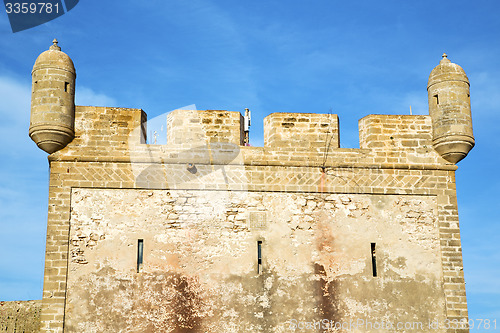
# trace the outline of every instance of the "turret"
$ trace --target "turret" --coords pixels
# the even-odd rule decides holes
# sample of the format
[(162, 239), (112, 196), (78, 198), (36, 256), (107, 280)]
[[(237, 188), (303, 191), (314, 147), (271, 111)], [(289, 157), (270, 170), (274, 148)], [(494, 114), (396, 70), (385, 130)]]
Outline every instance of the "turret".
[(75, 108), (74, 98), (75, 94), (75, 83), (76, 73), (72, 60), (61, 49), (57, 44), (57, 40), (54, 39), (53, 44), (48, 50), (40, 54), (34, 65), (32, 73), (32, 84), (31, 117), (30, 121), (29, 134), (32, 140), (37, 144), (39, 148), (50, 154), (65, 147), (68, 143), (72, 141), (75, 135), (74, 130)]
[(463, 159), (474, 146), (475, 141), (473, 137), (469, 85), (469, 81), (463, 69), (458, 65), (453, 63), (448, 59), (446, 54), (443, 54), (443, 58), (438, 66), (433, 69), (429, 77), (427, 89), (428, 90), (429, 112), (432, 119), (433, 131), (433, 145), (436, 151), (445, 159), (450, 162), (455, 163)]

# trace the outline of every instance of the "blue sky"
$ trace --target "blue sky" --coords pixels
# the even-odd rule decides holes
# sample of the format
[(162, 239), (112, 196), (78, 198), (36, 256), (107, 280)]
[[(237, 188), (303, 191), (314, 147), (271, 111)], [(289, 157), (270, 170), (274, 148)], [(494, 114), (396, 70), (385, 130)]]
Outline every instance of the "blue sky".
[(41, 299), (47, 208), (48, 174), (47, 155), (28, 138), (31, 70), (36, 57), (50, 46), (53, 38), (57, 38), (62, 49), (73, 59), (77, 72), (76, 103), (80, 105), (98, 105), (143, 108), (151, 118), (193, 103), (200, 109), (252, 110), (251, 144), (263, 145), (262, 121), (271, 112), (309, 112), (328, 113), (331, 108), (341, 119), (341, 147), (354, 148), (359, 146), (357, 120), (368, 114), (409, 114), (410, 104), (414, 114), (428, 114), (426, 83), (430, 72), (438, 63), (443, 52), (464, 68), (470, 78), (472, 109), (476, 146), (465, 160), (461, 161), (456, 175), (468, 301), (470, 318), (500, 319), (500, 226), (498, 222), (499, 178), (496, 168), (500, 164), (498, 132), (500, 95), (500, 2), (496, 1), (359, 1), (277, 1), (191, 0), (108, 1), (86, 0), (79, 3), (72, 11), (53, 21), (22, 32), (12, 34), (6, 13), (0, 13), (0, 191), (0, 300)]

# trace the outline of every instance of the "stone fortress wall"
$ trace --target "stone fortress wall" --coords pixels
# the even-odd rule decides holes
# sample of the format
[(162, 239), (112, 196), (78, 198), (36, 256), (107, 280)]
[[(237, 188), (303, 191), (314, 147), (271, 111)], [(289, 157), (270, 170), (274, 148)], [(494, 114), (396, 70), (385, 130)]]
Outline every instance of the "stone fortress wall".
[[(75, 106), (69, 117), (39, 116), (47, 111), (34, 101), (30, 134), (40, 148), (49, 152), (50, 180), (45, 278), (41, 322), (43, 332), (286, 332), (299, 323), (323, 322), (315, 331), (348, 331), (333, 325), (357, 321), (359, 332), (385, 332), (391, 323), (397, 332), (411, 332), (406, 323), (422, 324), (422, 331), (429, 331), (429, 323), (441, 323), (436, 332), (468, 332), (468, 328), (445, 327), (446, 321), (468, 319), (459, 230), (455, 180), (456, 162), (465, 156), (473, 145), (469, 106), (465, 72), (444, 57), (429, 79), (430, 116), (368, 115), (359, 121), (360, 149), (339, 149), (338, 116), (326, 114), (274, 113), (264, 118), (264, 147), (245, 147), (243, 119), (239, 112), (216, 110), (176, 110), (167, 115), (167, 145), (146, 145), (147, 117), (141, 109)], [(46, 93), (62, 97), (47, 101), (53, 114), (67, 114), (72, 97), (73, 75), (50, 77), (50, 69), (46, 80), (61, 80), (61, 84), (44, 85), (40, 91), (34, 83), (33, 100)], [(41, 62), (75, 73), (71, 59), (56, 48), (36, 60), (33, 76), (38, 85), (43, 80), (36, 71)], [(66, 137), (73, 128), (74, 136), (68, 144)], [(451, 84), (447, 92), (445, 81), (461, 83)]]

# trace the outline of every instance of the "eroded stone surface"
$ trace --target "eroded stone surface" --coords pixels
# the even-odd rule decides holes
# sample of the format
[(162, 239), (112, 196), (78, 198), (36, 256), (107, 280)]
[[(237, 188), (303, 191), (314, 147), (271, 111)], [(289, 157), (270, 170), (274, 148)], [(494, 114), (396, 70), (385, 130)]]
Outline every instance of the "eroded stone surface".
[[(467, 321), (467, 311), (455, 182), (455, 165), (473, 146), (468, 80), (462, 69), (445, 59), (431, 74), (429, 82), (429, 115), (368, 115), (359, 121), (360, 149), (340, 149), (338, 116), (306, 113), (273, 113), (264, 119), (264, 147), (244, 146), (248, 133), (239, 111), (211, 110), (176, 110), (167, 116), (167, 145), (147, 144), (147, 115), (140, 109), (74, 106), (74, 70), (71, 60), (54, 46), (42, 55), (49, 63), (34, 71), (30, 134), (40, 148), (51, 153), (46, 253), (41, 328), (41, 332), (247, 332), (282, 332), (301, 322), (306, 329), (327, 330), (306, 325), (320, 319), (342, 324), (348, 319), (364, 320), (368, 325), (353, 329), (351, 324), (343, 331), (428, 331), (427, 319), (442, 324), (432, 332), (465, 333), (468, 328), (444, 328), (444, 318), (450, 322)], [(144, 241), (144, 261), (138, 274), (137, 254), (139, 238)], [(420, 323), (420, 328), (386, 327), (398, 323)], [(371, 264), (376, 261), (377, 277)], [(260, 243), (262, 259), (257, 258)]]
[(36, 300), (32, 301), (12, 301), (8, 302), (0, 301), (0, 332), (10, 333), (21, 332), (39, 332), (40, 326), (41, 300)]
[[(72, 254), (68, 272), (67, 327), (68, 332), (138, 331), (145, 332), (232, 332), (286, 332), (291, 320), (306, 321), (327, 319), (340, 322), (358, 319), (396, 321), (443, 319), (445, 311), (435, 197), (395, 195), (304, 194), (260, 192), (159, 190), (97, 190), (79, 188), (72, 191), (71, 233), (70, 250)], [(265, 212), (265, 227), (253, 228), (248, 217), (255, 212)], [(137, 273), (137, 239), (144, 239), (144, 262), (141, 272)], [(257, 243), (262, 240), (263, 274), (257, 274)], [(371, 243), (376, 243), (377, 277), (372, 275)]]

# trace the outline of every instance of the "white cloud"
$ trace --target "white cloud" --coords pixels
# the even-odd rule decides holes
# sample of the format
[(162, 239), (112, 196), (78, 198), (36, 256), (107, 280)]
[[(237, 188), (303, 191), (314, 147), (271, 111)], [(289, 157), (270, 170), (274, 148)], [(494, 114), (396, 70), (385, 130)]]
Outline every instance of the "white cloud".
[(30, 115), (30, 98), (31, 90), (30, 85), (21, 82), (13, 78), (5, 76), (0, 76), (0, 116), (2, 120), (0, 123), (0, 139), (3, 143), (1, 149), (2, 159), (24, 154), (28, 152), (32, 147), (32, 143), (28, 136), (29, 121)]
[(117, 101), (113, 98), (104, 94), (96, 92), (89, 88), (85, 87), (79, 87), (77, 83), (76, 87), (75, 98), (75, 105), (94, 106), (106, 106), (110, 107), (113, 106), (117, 106)]
[(469, 76), (471, 84), (471, 99), (473, 118), (475, 115), (480, 116), (486, 116), (489, 118), (494, 117), (498, 117), (498, 106), (500, 99), (500, 81), (496, 73), (480, 72), (472, 73)]
[(483, 235), (481, 239), (479, 235), (468, 236), (473, 238), (467, 242), (463, 239), (464, 263), (465, 276), (467, 283), (467, 292), (474, 293), (495, 294), (500, 295), (500, 280), (497, 278), (500, 274), (500, 266), (496, 263), (500, 263), (500, 254), (498, 251), (498, 247), (495, 242), (497, 237), (491, 236), (496, 234), (493, 227), (492, 235), (487, 236)]
[(27, 120), (29, 122), (31, 90), (30, 84), (24, 84), (12, 78), (5, 76), (0, 76), (0, 114), (2, 118), (1, 126), (4, 126), (9, 128), (13, 125), (17, 125), (23, 123)]
[(412, 115), (429, 115), (428, 108), (428, 104), (427, 93), (425, 89), (420, 90), (422, 91), (406, 93), (398, 104), (399, 106), (398, 114), (410, 114), (410, 107), (411, 105)]
[(491, 263), (497, 263), (499, 259), (486, 256), (469, 256), (474, 258), (478, 261), (468, 260), (465, 264), (465, 279), (467, 283), (467, 292), (474, 294), (486, 294), (491, 295), (493, 294), (500, 295), (500, 282), (497, 278), (500, 273), (500, 269), (491, 267)]
[(2, 120), (0, 124), (0, 140), (2, 141), (0, 171), (0, 227), (2, 231), (0, 235), (0, 252), (10, 254), (0, 260), (0, 299), (25, 299), (40, 298), (43, 272), (44, 235), (46, 216), (46, 171), (47, 167), (46, 154), (38, 149), (28, 136), (31, 89), (29, 81), (22, 81), (4, 74), (0, 76), (0, 116)]

